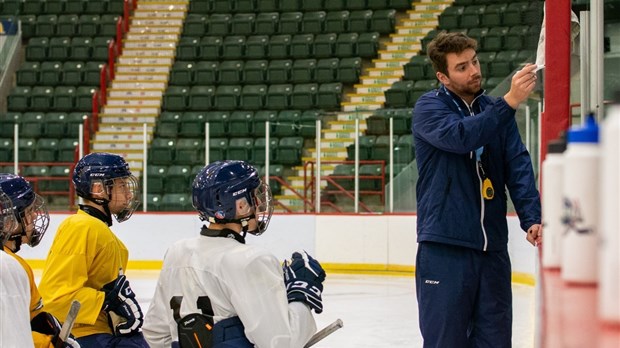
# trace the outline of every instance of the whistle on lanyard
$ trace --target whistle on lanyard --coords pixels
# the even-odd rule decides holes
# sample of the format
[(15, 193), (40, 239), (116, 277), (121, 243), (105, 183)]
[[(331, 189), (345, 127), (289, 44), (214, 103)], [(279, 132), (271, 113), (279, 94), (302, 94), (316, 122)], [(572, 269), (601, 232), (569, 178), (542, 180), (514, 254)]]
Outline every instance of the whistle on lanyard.
[(494, 189), (493, 185), (491, 181), (486, 175), (482, 165), (481, 161), (477, 162), (482, 181), (482, 190), (481, 188), (482, 197), (486, 200), (490, 200), (494, 198)]

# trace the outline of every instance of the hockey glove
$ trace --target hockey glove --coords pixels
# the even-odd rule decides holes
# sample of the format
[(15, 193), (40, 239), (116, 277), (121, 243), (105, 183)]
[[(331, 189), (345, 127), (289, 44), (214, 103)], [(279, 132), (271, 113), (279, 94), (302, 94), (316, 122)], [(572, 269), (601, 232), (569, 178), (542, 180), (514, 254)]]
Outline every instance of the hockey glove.
[(285, 260), (283, 267), (284, 277), (287, 293), (287, 297), (289, 302), (299, 301), (304, 302), (312, 308), (317, 314), (322, 312), (323, 308), (321, 295), (323, 288), (323, 284), (326, 274), (319, 262), (303, 251), (304, 252), (294, 252), (291, 261)]
[(124, 275), (120, 275), (117, 279), (105, 285), (102, 289), (106, 294), (103, 306), (103, 310), (107, 312), (110, 326), (116, 335), (130, 335), (139, 331), (144, 321), (144, 317), (141, 309), (130, 286), (129, 282)]
[(61, 341), (59, 337), (60, 332), (62, 327), (60, 323), (54, 316), (47, 312), (39, 312), (31, 321), (31, 330), (40, 333), (44, 335), (51, 336), (51, 342), (54, 347), (71, 348), (80, 348), (79, 344), (71, 334), (66, 341)]

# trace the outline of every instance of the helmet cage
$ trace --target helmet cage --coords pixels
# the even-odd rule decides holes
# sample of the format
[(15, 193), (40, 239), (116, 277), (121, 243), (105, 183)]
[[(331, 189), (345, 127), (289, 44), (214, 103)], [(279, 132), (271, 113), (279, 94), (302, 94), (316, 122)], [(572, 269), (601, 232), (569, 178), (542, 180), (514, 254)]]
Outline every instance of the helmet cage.
[(12, 203), (10, 199), (4, 192), (0, 191), (0, 243), (3, 245), (8, 239), (12, 231), (16, 230), (18, 223), (15, 216)]
[[(88, 199), (100, 205), (109, 205), (110, 202), (118, 198), (113, 195), (114, 186), (122, 184), (118, 181), (122, 181), (125, 186), (124, 190), (127, 195), (127, 191), (131, 197), (128, 201), (125, 207), (121, 211), (113, 213), (112, 214), (119, 223), (128, 220), (139, 206), (140, 202), (138, 198), (139, 196), (139, 181), (134, 175), (128, 175), (130, 176), (119, 177), (103, 180), (96, 179), (91, 182), (91, 190)], [(99, 182), (105, 190), (106, 198), (95, 198), (96, 192), (92, 191), (92, 187)]]
[(50, 219), (48, 210), (44, 200), (39, 194), (35, 194), (35, 199), (30, 207), (27, 208), (23, 211), (19, 212), (19, 217), (18, 219), (22, 226), (22, 230), (26, 233), (29, 220), (31, 219), (30, 214), (34, 214), (34, 218), (32, 222), (32, 233), (29, 238), (27, 245), (34, 247), (39, 244), (48, 228)]

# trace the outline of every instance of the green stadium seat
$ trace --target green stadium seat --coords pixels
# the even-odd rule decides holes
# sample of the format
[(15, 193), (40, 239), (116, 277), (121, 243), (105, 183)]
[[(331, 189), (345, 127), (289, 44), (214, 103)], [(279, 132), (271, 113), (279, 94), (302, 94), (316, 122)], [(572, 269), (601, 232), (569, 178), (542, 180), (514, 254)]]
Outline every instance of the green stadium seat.
[[(49, 166), (45, 165), (30, 165), (25, 167), (24, 167), (21, 173), (22, 176), (27, 178), (26, 181), (33, 181), (36, 185), (41, 183), (37, 179), (37, 177), (43, 177), (49, 175)], [(38, 190), (43, 190), (39, 185)], [(31, 178), (35, 180), (31, 180)]]
[[(98, 89), (93, 87), (87, 86), (80, 86), (75, 89), (75, 110), (79, 111), (90, 112), (92, 111), (92, 104), (93, 96)], [(71, 111), (71, 109), (61, 109), (67, 111)]]
[[(235, 111), (231, 113), (230, 118), (228, 124), (228, 135), (231, 137), (247, 137), (252, 135), (253, 131), (252, 127), (254, 114), (253, 111)], [(254, 87), (250, 85), (244, 86), (244, 92), (247, 87)], [(268, 87), (264, 86), (262, 87), (265, 89)]]
[(54, 138), (38, 138), (36, 145), (36, 161), (41, 162), (53, 162), (57, 161), (57, 155), (59, 140)]
[(37, 138), (44, 135), (45, 123), (44, 114), (41, 112), (26, 112), (21, 115), (20, 122), (20, 136), (26, 138)]
[(388, 8), (391, 8), (399, 10), (407, 10), (412, 8), (412, 2), (409, 0), (389, 0), (388, 3)]
[(525, 40), (531, 28), (527, 25), (517, 25), (510, 28), (508, 32), (505, 37), (504, 45), (503, 46), (503, 50), (520, 50), (525, 48)]
[(230, 112), (226, 111), (212, 111), (207, 113), (207, 120), (209, 123), (209, 133), (211, 137), (223, 137), (228, 135), (228, 122), (230, 118)]
[(524, 44), (523, 48), (525, 49), (532, 50), (536, 50), (538, 46), (538, 42), (540, 34), (541, 29), (541, 25), (531, 25), (529, 30), (526, 36), (523, 38)]
[(55, 37), (50, 39), (49, 44), (48, 59), (53, 60), (64, 61), (68, 59), (71, 55), (71, 39), (68, 37)]
[(169, 82), (170, 85), (192, 85), (194, 82), (194, 77), (195, 63), (186, 61), (176, 61), (173, 65), (170, 73)]
[(392, 84), (391, 88), (385, 91), (386, 106), (394, 108), (403, 108), (408, 106), (412, 106), (409, 97), (412, 94), (414, 86), (414, 82), (410, 80), (404, 80), (402, 81), (397, 81)]
[(189, 87), (173, 86), (169, 86), (166, 91), (163, 97), (163, 109), (169, 111), (183, 111), (188, 107), (189, 91)]
[(245, 58), (250, 59), (261, 59), (267, 57), (268, 50), (269, 36), (267, 35), (256, 35), (252, 36), (249, 36), (246, 41)]
[(191, 170), (191, 166), (183, 165), (169, 165), (168, 170), (165, 181), (165, 191), (168, 193), (186, 193), (191, 187), (191, 181), (193, 181), (193, 176)]
[(425, 55), (413, 55), (410, 59), (404, 66), (404, 79), (409, 80), (415, 81), (425, 79), (427, 75), (429, 69), (432, 70), (430, 59)]
[[(284, 34), (290, 34), (292, 35), (300, 33), (302, 30), (302, 26), (303, 12), (284, 12), (280, 14), (279, 23), (279, 33)], [(296, 0), (289, 0), (284, 3), (293, 2)]]
[(293, 62), (291, 73), (291, 81), (294, 83), (308, 83), (314, 80), (315, 72), (317, 61), (316, 59), (298, 59)]
[[(107, 61), (109, 56), (109, 45), (115, 39), (111, 38), (98, 36), (92, 39), (92, 46), (93, 44), (91, 59), (99, 61)], [(72, 59), (77, 59), (74, 55)], [(82, 58), (78, 58), (82, 60)]]
[(189, 13), (195, 13), (202, 14), (211, 13), (213, 10), (213, 1), (209, 0), (194, 0), (189, 2)]
[[(310, 34), (319, 34), (324, 32), (325, 28), (326, 12), (322, 11), (322, 7), (312, 12), (304, 12), (302, 19), (302, 28), (303, 33)], [(310, 4), (317, 3), (321, 2), (316, 0), (314, 1), (303, 1), (303, 3)], [(308, 11), (307, 9), (303, 11)]]
[[(281, 0), (279, 6), (279, 10), (282, 12), (286, 12), (297, 11), (301, 10), (301, 0)], [(307, 1), (309, 0), (304, 0)]]
[(213, 61), (202, 60), (195, 63), (194, 76), (193, 84), (197, 84), (212, 85), (216, 84), (218, 80), (219, 62)]
[(200, 45), (199, 54), (200, 55), (188, 60), (196, 60), (199, 58), (203, 60), (218, 60), (222, 56), (223, 38), (220, 36), (205, 36), (200, 39)]
[(455, 29), (460, 27), (459, 21), (465, 7), (463, 6), (456, 6), (452, 5), (454, 6), (447, 7), (439, 16), (438, 24), (439, 22), (439, 28), (447, 30)]
[[(376, 141), (376, 135), (363, 135), (358, 138), (359, 158), (362, 161), (370, 159), (370, 152)], [(352, 145), (347, 146), (347, 160), (355, 160), (355, 144), (350, 144)]]
[(326, 191), (337, 191), (341, 189), (338, 186), (345, 190), (354, 190), (354, 182), (355, 166), (352, 164), (339, 164), (334, 167), (334, 172), (328, 176), (330, 180), (328, 179)]
[(482, 51), (501, 51), (504, 46), (504, 42), (505, 38), (509, 31), (509, 27), (494, 27), (489, 30), (487, 35), (482, 42)]
[(30, 109), (37, 111), (47, 111), (52, 108), (53, 102), (54, 88), (49, 86), (36, 86), (32, 88), (31, 97), (31, 102)]
[(235, 3), (235, 11), (239, 12), (240, 13), (244, 13), (257, 12), (257, 1), (255, 0), (236, 0)]
[[(269, 169), (269, 184), (273, 195), (277, 195), (282, 193), (281, 183), (272, 177), (276, 177), (283, 178), (284, 174), (284, 166), (277, 164), (270, 164)], [(267, 168), (265, 166), (257, 168), (262, 179), (265, 177)], [(263, 156), (264, 158), (264, 153)]]
[(467, 35), (478, 42), (480, 47), (480, 43), (482, 43), (483, 38), (488, 34), (488, 30), (490, 30), (486, 27), (478, 27), (476, 28), (472, 28), (468, 30)]
[[(327, 13), (326, 15), (324, 28), (326, 33), (342, 33), (348, 31), (350, 12), (345, 10), (346, 11), (332, 11)], [(331, 4), (331, 0), (327, 2)]]
[(222, 110), (232, 110), (237, 109), (240, 105), (241, 92), (242, 88), (240, 85), (221, 85), (216, 88), (214, 99), (215, 104), (215, 108)]
[(112, 37), (116, 36), (117, 32), (117, 23), (120, 17), (118, 14), (104, 14), (100, 16), (99, 29), (99, 36)]
[[(389, 162), (389, 160), (391, 149), (389, 145), (390, 138), (389, 135), (378, 135), (374, 145), (371, 149), (370, 156), (370, 160), (381, 160)], [(393, 139), (393, 143), (396, 144), (398, 140), (398, 136), (394, 134)]]
[(36, 139), (30, 138), (20, 138), (18, 144), (18, 157), (21, 162), (32, 162), (36, 160), (35, 152), (36, 150)]
[[(254, 145), (252, 149), (252, 163), (256, 165), (263, 165), (266, 163), (265, 156), (266, 142), (265, 138), (256, 138), (254, 141)], [(277, 147), (278, 149), (279, 138), (271, 137), (269, 141), (269, 157), (270, 162), (274, 161), (276, 153)], [(264, 130), (264, 124), (263, 127)]]
[(298, 59), (309, 57), (313, 55), (314, 34), (299, 34), (293, 36), (291, 40), (290, 49), (290, 53), (291, 57), (296, 58), (300, 58)]
[(315, 72), (315, 80), (320, 83), (332, 82), (336, 80), (337, 76), (338, 69), (340, 62), (339, 58), (327, 58), (318, 60)]
[(407, 134), (411, 136), (412, 125), (411, 127), (412, 119), (411, 108), (403, 108), (401, 109), (397, 109), (392, 113), (393, 123), (393, 128), (394, 134), (403, 135)]
[[(72, 86), (59, 86), (54, 89), (53, 94), (53, 110), (62, 111), (73, 111), (76, 107), (76, 99), (77, 97), (76, 88)], [(89, 100), (88, 109), (92, 108), (92, 97)], [(90, 87), (86, 87), (86, 88), (90, 89)]]
[(59, 14), (57, 22), (57, 28), (56, 26), (58, 36), (72, 37), (78, 33), (78, 26), (79, 16), (75, 14)]
[(85, 66), (83, 62), (75, 61), (68, 61), (63, 64), (62, 71), (63, 71), (62, 78), (62, 84), (72, 86), (82, 85), (84, 78), (85, 70)]
[(289, 84), (273, 84), (269, 86), (267, 93), (266, 108), (271, 109), (279, 110), (286, 109), (291, 105), (291, 97), (293, 89), (293, 85)]
[(228, 36), (224, 38), (222, 49), (222, 56), (225, 60), (232, 59), (241, 59), (245, 56), (246, 36)]
[(228, 138), (210, 138), (209, 143), (209, 162), (221, 161), (226, 159), (226, 154), (228, 146)]
[(254, 13), (237, 13), (232, 17), (231, 24), (231, 33), (235, 35), (252, 35), (254, 32), (256, 16)]
[(69, 190), (71, 179), (71, 175), (72, 171), (70, 166), (62, 165), (51, 165), (48, 175), (55, 178), (57, 180), (52, 180), (46, 181), (45, 190), (47, 191), (64, 192), (68, 192)]
[(257, 10), (260, 12), (270, 12), (277, 11), (279, 10), (279, 6), (280, 0), (257, 0)]
[(149, 165), (146, 170), (147, 176), (147, 193), (160, 193), (165, 191), (165, 184), (164, 184), (167, 173), (168, 166), (162, 165)]
[(488, 91), (492, 91), (493, 90), (505, 80), (505, 77), (490, 77), (485, 80), (484, 79), (482, 85), (484, 89)]
[(76, 148), (79, 143), (76, 136), (76, 139), (67, 138), (63, 138), (59, 141), (58, 158), (58, 162), (73, 162), (75, 158), (75, 154)]
[[(544, 2), (540, 1), (531, 1), (529, 6), (527, 10), (523, 14), (523, 23), (530, 25), (541, 25), (543, 18), (543, 14)], [(616, 3), (616, 9), (617, 7), (617, 1)]]
[(45, 136), (52, 138), (62, 138), (66, 136), (67, 132), (68, 114), (65, 112), (49, 112), (45, 114), (45, 126), (44, 124), (45, 132)]
[(174, 161), (174, 157), (176, 145), (176, 139), (170, 138), (154, 138), (150, 145), (150, 153), (149, 157), (152, 164), (163, 165), (167, 165)]
[(13, 140), (10, 138), (0, 138), (0, 162), (8, 162), (13, 161), (13, 156), (14, 152), (13, 145)]
[(94, 47), (94, 43), (92, 38), (88, 37), (73, 37), (70, 42), (71, 50), (71, 59), (81, 61), (90, 61), (93, 55)]
[(414, 153), (414, 148), (413, 137), (409, 134), (403, 134), (398, 138), (398, 142), (395, 144), (394, 153), (394, 163), (406, 164), (410, 163), (415, 158)]
[(180, 142), (181, 138), (197, 138), (204, 137), (205, 133), (205, 124), (207, 121), (207, 116), (206, 112), (193, 111), (195, 112), (185, 112), (180, 119), (178, 136)]
[(358, 10), (367, 9), (368, 7), (368, 0), (346, 0), (346, 8), (353, 10)]
[(291, 77), (291, 72), (293, 63), (292, 60), (284, 59), (286, 60), (271, 60), (267, 69), (267, 81), (271, 84), (281, 84), (290, 81)]
[(108, 2), (106, 1), (87, 1), (89, 0), (85, 1), (85, 5), (84, 12), (87, 14), (102, 14), (106, 12), (107, 10), (107, 6)]
[[(118, 15), (123, 14), (124, 8), (124, 0), (108, 0), (107, 3), (107, 13), (120, 14)], [(195, 1), (199, 1), (201, 0), (197, 0)]]
[(375, 58), (378, 54), (380, 33), (376, 32), (366, 32), (368, 33), (363, 33), (359, 35), (357, 42), (357, 55), (364, 58)]
[(40, 80), (39, 80), (42, 85), (49, 86), (55, 86), (61, 84), (63, 69), (62, 62), (58, 61), (42, 61), (40, 69)]
[(495, 3), (493, 4), (489, 4), (486, 8), (484, 14), (482, 15), (480, 25), (483, 27), (492, 27), (501, 26), (503, 22), (503, 15), (508, 5), (507, 3)]
[(35, 27), (35, 32), (36, 36), (52, 36), (56, 35), (56, 29), (58, 18), (58, 16), (54, 14), (50, 14), (46, 15), (41, 15), (37, 16)]
[(25, 39), (29, 39), (35, 36), (36, 34), (36, 16), (34, 15), (21, 15), (17, 18), (21, 23), (21, 30), (22, 38)]
[[(193, 208), (190, 195), (187, 193), (166, 193), (161, 196), (161, 202), (158, 208), (159, 211), (189, 211), (193, 210)], [(188, 190), (188, 188), (185, 188), (184, 192)]]
[(503, 19), (502, 26), (511, 26), (523, 24), (523, 16), (526, 12), (530, 6), (530, 2), (523, 1), (521, 2), (512, 2), (507, 6), (505, 11), (503, 15)]
[(310, 83), (308, 84), (298, 84), (294, 85), (293, 92), (291, 98), (291, 107), (297, 109), (303, 109), (301, 110), (310, 109), (316, 107), (316, 102), (318, 91), (318, 84), (314, 83)]
[(262, 109), (265, 105), (268, 86), (263, 84), (257, 85), (247, 85), (243, 86), (241, 97), (241, 108), (245, 110), (258, 110)]
[(269, 43), (269, 59), (282, 59), (290, 57), (290, 51), (291, 35), (285, 34), (287, 35), (271, 35)]
[(39, 62), (34, 62), (26, 61), (21, 64), (19, 69), (16, 73), (16, 79), (17, 85), (24, 86), (33, 86), (39, 83), (40, 70), (40, 66)]
[(99, 86), (100, 84), (101, 70), (105, 63), (99, 62), (89, 61), (85, 63), (84, 76), (83, 84), (87, 86)]
[(334, 33), (329, 33), (327, 34), (320, 34), (315, 37), (314, 46), (314, 53), (315, 57), (320, 58), (328, 58), (333, 57), (335, 53), (335, 49), (338, 36)]
[(346, 5), (346, 0), (328, 0), (324, 2), (324, 9), (327, 11), (334, 11), (343, 10), (347, 8)]
[(227, 13), (213, 13), (209, 18), (209, 35), (220, 36), (225, 36), (231, 33), (230, 30), (230, 23), (232, 19), (232, 15)]
[(31, 97), (32, 91), (31, 87), (25, 86), (17, 86), (12, 89), (10, 93), (7, 97), (7, 107), (9, 111), (27, 111), (31, 106)]
[(255, 34), (264, 35), (272, 35), (278, 32), (280, 14), (277, 12), (262, 12), (257, 14), (255, 21)]
[(343, 86), (342, 83), (324, 83), (319, 86), (319, 89), (317, 101), (317, 108), (325, 110), (334, 110), (340, 108), (340, 102), (341, 102)]
[(210, 47), (210, 49), (214, 49), (216, 52), (209, 51), (204, 48), (203, 47), (204, 42), (213, 38), (214, 37), (205, 37), (201, 39), (197, 37), (191, 37), (188, 36), (180, 38), (178, 45), (176, 49), (176, 59), (183, 61), (195, 61), (198, 57), (202, 57), (206, 54), (210, 54), (210, 57), (204, 57), (204, 59), (214, 59), (213, 57), (217, 52), (216, 60), (219, 56), (219, 49), (221, 49), (221, 40), (219, 43), (220, 48)]
[(66, 4), (65, 5), (65, 12), (68, 13), (80, 14), (84, 12), (86, 6), (86, 2), (82, 0), (67, 0)]
[(276, 150), (276, 156), (274, 161), (280, 164), (291, 165), (297, 165), (301, 163), (301, 158), (304, 141), (303, 137), (285, 137), (280, 139), (278, 146)]
[(270, 133), (272, 133), (276, 120), (277, 120), (278, 112), (274, 110), (260, 110), (255, 112), (252, 126), (255, 137), (264, 137), (266, 134), (265, 128), (265, 124), (267, 121), (270, 122)]
[(272, 135), (276, 137), (287, 137), (294, 136), (298, 135), (299, 126), (299, 122), (301, 115), (301, 110), (283, 110), (278, 113), (278, 117), (276, 122), (275, 122)]
[(31, 14), (36, 15), (43, 14), (43, 9), (44, 9), (43, 5), (43, 1), (39, 0), (27, 0), (29, 1), (24, 1), (21, 13), (24, 14)]
[(244, 80), (246, 84), (263, 84), (267, 79), (267, 69), (269, 64), (267, 60), (248, 60), (245, 64), (243, 73), (244, 75)]
[[(373, 14), (373, 10), (359, 10), (351, 11), (349, 18), (349, 32), (361, 33), (369, 31), (371, 23), (371, 19)], [(351, 7), (348, 8), (351, 9)]]
[(160, 114), (158, 119), (155, 131), (156, 136), (162, 138), (176, 138), (178, 135), (180, 129), (180, 125), (182, 114), (181, 112), (175, 112), (165, 111)]
[(342, 33), (338, 35), (335, 46), (335, 55), (340, 58), (345, 57), (351, 57), (357, 55), (357, 42), (359, 37), (359, 33)]
[(194, 165), (204, 163), (204, 154), (196, 150), (204, 148), (204, 140), (200, 138), (187, 138), (185, 139), (178, 139), (177, 144), (175, 156), (175, 164), (188, 165)]
[(100, 16), (97, 14), (84, 14), (79, 17), (78, 24), (78, 34), (81, 36), (91, 37), (95, 37), (99, 35)]
[(320, 118), (320, 112), (316, 110), (306, 110), (303, 111), (299, 120), (299, 127), (300, 125), (299, 133), (302, 137), (307, 138), (316, 138), (316, 120)]
[(2, 12), (3, 14), (12, 15), (16, 15), (22, 12), (24, 2), (20, 0), (4, 0), (3, 5)]
[(465, 7), (462, 14), (460, 18), (460, 28), (473, 28), (481, 26), (482, 17), (486, 10), (486, 5), (471, 5)]
[(91, 116), (89, 113), (81, 112), (71, 112), (68, 114), (67, 135), (68, 136), (73, 138), (77, 138), (79, 134), (79, 125), (83, 125), (84, 121)]
[(158, 193), (157, 194), (153, 193), (147, 193), (146, 202), (142, 203), (146, 208), (146, 210), (150, 212), (155, 211), (160, 211), (162, 210), (161, 206), (162, 202), (162, 195)]
[(510, 50), (506, 51), (502, 51), (498, 52), (493, 62), (490, 63), (489, 72), (489, 77), (506, 77), (518, 66), (517, 56), (519, 52), (515, 50)]
[(219, 68), (219, 80), (220, 84), (224, 84), (231, 85), (240, 84), (243, 82), (243, 78), (244, 60), (225, 60), (220, 63)]
[(215, 105), (215, 100), (216, 88), (213, 86), (194, 86), (189, 90), (188, 109), (195, 111), (203, 111), (212, 109)]
[(420, 80), (415, 82), (414, 85), (414, 89), (413, 93), (410, 97), (410, 102), (415, 104), (415, 103), (419, 97), (425, 93), (430, 91), (438, 87), (438, 81), (435, 79), (431, 79), (427, 80)]
[(371, 16), (370, 30), (376, 32), (383, 34), (388, 34), (394, 32), (396, 19), (396, 10), (392, 9), (386, 9), (384, 10), (378, 10), (374, 11), (372, 17)]
[(375, 192), (383, 190), (383, 186), (385, 182), (385, 178), (384, 167), (380, 164), (364, 164), (359, 167), (359, 191), (366, 191)]
[(211, 0), (212, 4), (212, 8), (213, 12), (218, 13), (227, 13), (234, 12), (235, 8), (236, 1), (222, 0)]
[(489, 75), (489, 71), (490, 63), (494, 61), (496, 56), (496, 52), (478, 52), (477, 54), (479, 61), (481, 69), (481, 73), (483, 77), (485, 77)]
[(200, 37), (204, 36), (207, 30), (206, 27), (207, 27), (208, 15), (203, 13), (188, 13), (185, 19), (183, 26), (183, 35), (187, 37)]
[(229, 160), (240, 160), (248, 162), (252, 162), (252, 147), (254, 142), (253, 138), (233, 138), (230, 139), (226, 158)]

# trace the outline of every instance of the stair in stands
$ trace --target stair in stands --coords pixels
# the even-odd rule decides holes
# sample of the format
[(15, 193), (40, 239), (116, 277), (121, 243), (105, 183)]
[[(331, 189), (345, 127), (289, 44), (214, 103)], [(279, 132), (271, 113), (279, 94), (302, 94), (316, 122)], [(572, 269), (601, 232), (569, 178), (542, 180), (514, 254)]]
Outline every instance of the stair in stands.
[[(348, 94), (341, 104), (342, 112), (338, 113), (337, 120), (328, 122), (327, 128), (322, 130), (321, 160), (343, 161), (347, 159), (347, 151), (346, 146), (352, 144), (355, 136), (355, 119), (359, 118), (360, 136), (364, 133), (366, 126), (365, 119), (373, 114), (373, 110), (384, 108), (385, 100), (384, 92), (391, 87), (392, 83), (402, 80), (404, 65), (421, 50), (421, 39), (430, 31), (436, 28), (439, 14), (453, 3), (453, 1), (422, 0), (412, 3), (412, 9), (406, 12), (407, 17), (398, 19), (395, 28), (396, 32), (389, 35), (389, 42), (383, 43), (378, 58), (372, 61), (373, 66), (364, 70), (366, 74), (360, 77), (360, 83), (354, 85), (354, 91)], [(302, 204), (292, 195), (285, 195), (276, 197), (280, 202), (303, 208)], [(297, 182), (303, 178), (303, 167), (298, 167), (296, 176), (287, 177), (288, 182)], [(308, 149), (301, 161), (314, 161), (316, 149)], [(324, 141), (340, 141), (342, 146), (334, 147), (326, 146)], [(322, 167), (322, 175), (328, 175), (332, 172), (335, 165), (330, 165), (329, 173)], [(294, 187), (303, 189), (303, 185), (294, 185)], [(322, 183), (321, 187), (325, 188), (326, 184)], [(327, 144), (339, 144), (333, 142)]]
[(99, 129), (92, 142), (93, 150), (113, 152), (123, 156), (129, 163), (132, 171), (136, 176), (140, 176), (143, 166), (142, 160), (144, 151), (144, 124), (146, 124), (147, 144), (152, 140), (155, 125), (159, 116), (164, 92), (168, 84), (169, 72), (174, 60), (176, 48), (188, 8), (188, 0), (158, 1), (141, 0), (138, 4), (130, 20), (129, 27), (123, 42), (123, 49), (115, 67), (115, 76), (108, 91), (108, 98), (99, 115)]

